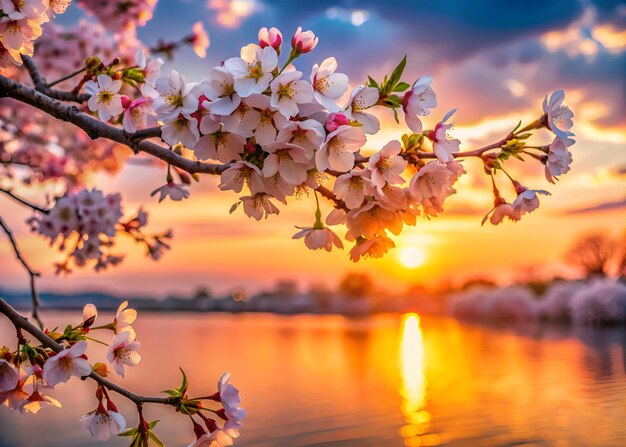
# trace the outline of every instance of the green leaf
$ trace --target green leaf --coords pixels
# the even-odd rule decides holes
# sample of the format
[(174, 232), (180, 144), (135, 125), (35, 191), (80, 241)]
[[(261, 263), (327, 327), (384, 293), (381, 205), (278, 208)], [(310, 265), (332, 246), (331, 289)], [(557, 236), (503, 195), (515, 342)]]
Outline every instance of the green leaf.
[(519, 129), (522, 123), (521, 119), (511, 132), (513, 134)]
[(181, 386), (178, 390), (179, 390), (181, 396), (185, 395), (187, 391), (188, 387), (188, 382), (187, 377), (183, 369), (179, 367), (180, 370), (183, 376), (183, 380)]
[(391, 75), (388, 81), (386, 81), (381, 90), (381, 94), (388, 94), (393, 91), (400, 80), (404, 70), (406, 66), (406, 54), (402, 60), (394, 70)]
[(149, 428), (152, 429), (158, 424), (159, 420), (156, 420), (149, 422)]
[(165, 390), (161, 392), (170, 395), (168, 396), (175, 397), (180, 397), (180, 392), (177, 390)]
[(407, 90), (407, 89), (411, 87), (410, 84), (409, 84), (405, 82), (400, 82), (394, 87), (393, 92), (403, 92)]
[(159, 447), (164, 447), (164, 445), (162, 442), (154, 432), (150, 431), (148, 431), (148, 434), (151, 440)]
[(368, 76), (369, 84), (369, 86), (375, 88), (379, 89), (379, 86), (377, 82), (370, 76)]
[(396, 108), (393, 108), (394, 118), (397, 124), (401, 123), (399, 121), (398, 113)]
[(133, 428), (118, 434), (118, 436), (133, 436), (136, 432), (137, 434), (137, 428)]

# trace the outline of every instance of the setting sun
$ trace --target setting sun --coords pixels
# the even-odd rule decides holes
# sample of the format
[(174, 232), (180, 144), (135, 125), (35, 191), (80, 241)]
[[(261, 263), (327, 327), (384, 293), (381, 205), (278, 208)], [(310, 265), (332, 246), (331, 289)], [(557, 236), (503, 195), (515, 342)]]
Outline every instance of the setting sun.
[(401, 264), (408, 268), (412, 269), (417, 268), (425, 264), (426, 258), (426, 254), (423, 249), (418, 247), (413, 246), (409, 247), (401, 248), (398, 252), (398, 257)]

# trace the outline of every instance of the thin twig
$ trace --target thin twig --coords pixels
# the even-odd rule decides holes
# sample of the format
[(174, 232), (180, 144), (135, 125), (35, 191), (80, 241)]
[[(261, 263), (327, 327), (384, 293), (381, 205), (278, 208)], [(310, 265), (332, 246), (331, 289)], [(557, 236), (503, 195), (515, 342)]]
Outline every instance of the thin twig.
[(65, 76), (47, 84), (47, 87), (51, 87), (57, 84), (70, 79), (75, 76), (81, 73), (87, 69), (88, 68), (84, 67), (71, 73)]
[[(0, 298), (0, 313), (5, 315), (17, 329), (21, 329), (32, 335), (36, 339), (45, 347), (49, 348), (57, 353), (63, 351), (63, 347), (24, 317), (5, 301)], [(88, 377), (110, 390), (115, 392), (123, 396), (137, 404), (148, 403), (154, 403), (173, 406), (177, 405), (179, 399), (171, 397), (147, 397), (136, 394), (120, 386), (113, 383), (93, 371)]]
[(49, 214), (50, 210), (40, 207), (27, 201), (16, 195), (10, 190), (0, 188), (0, 192), (5, 194), (21, 204), (26, 206), (34, 210), (44, 214)]
[(59, 100), (80, 103), (86, 102), (91, 96), (87, 94), (81, 94), (53, 89), (49, 86), (41, 75), (34, 61), (29, 56), (22, 55), (23, 62), (28, 71), (36, 90), (51, 98)]
[(11, 230), (0, 216), (0, 226), (6, 234), (13, 248), (16, 257), (22, 265), (29, 275), (32, 303), (32, 315), (39, 325), (42, 330), (44, 329), (43, 321), (40, 319), (39, 314), (40, 302), (36, 287), (36, 278), (40, 276), (40, 273), (33, 270), (22, 255), (13, 234)]

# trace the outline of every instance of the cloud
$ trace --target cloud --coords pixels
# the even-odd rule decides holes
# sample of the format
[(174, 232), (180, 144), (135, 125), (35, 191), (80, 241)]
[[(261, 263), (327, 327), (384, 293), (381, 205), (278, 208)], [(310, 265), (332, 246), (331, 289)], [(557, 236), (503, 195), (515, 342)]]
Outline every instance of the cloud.
[(617, 210), (626, 209), (626, 198), (624, 199), (612, 202), (607, 202), (598, 204), (586, 207), (569, 210), (562, 213), (568, 215), (585, 214), (599, 212)]

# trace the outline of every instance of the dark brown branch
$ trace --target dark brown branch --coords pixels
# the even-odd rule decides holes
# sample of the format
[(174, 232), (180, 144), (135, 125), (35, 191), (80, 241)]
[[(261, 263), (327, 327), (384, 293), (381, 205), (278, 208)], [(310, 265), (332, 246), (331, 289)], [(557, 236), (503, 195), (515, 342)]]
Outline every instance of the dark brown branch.
[(62, 91), (50, 88), (39, 72), (37, 67), (32, 58), (22, 55), (22, 59), (27, 69), (34, 84), (36, 90), (51, 98), (59, 100), (80, 103), (86, 102), (91, 96), (87, 94), (81, 94), (70, 92)]
[(40, 273), (33, 270), (23, 256), (22, 256), (13, 234), (11, 230), (0, 216), (0, 226), (6, 234), (13, 248), (14, 253), (17, 259), (22, 265), (29, 275), (32, 303), (32, 315), (39, 325), (42, 330), (44, 327), (43, 321), (40, 319), (39, 314), (40, 302), (36, 287), (36, 278), (40, 276)]
[(145, 140), (136, 142), (133, 134), (127, 132), (122, 129), (109, 125), (82, 112), (74, 106), (64, 104), (42, 93), (4, 76), (0, 75), (0, 91), (7, 96), (32, 106), (58, 119), (71, 123), (85, 131), (91, 139), (104, 138), (122, 144), (131, 148), (136, 152), (141, 151), (160, 159), (178, 168), (191, 174), (197, 173), (217, 175), (227, 169), (229, 165), (205, 163), (184, 158), (168, 148)]
[[(0, 312), (6, 316), (18, 330), (23, 330), (30, 334), (44, 346), (52, 350), (57, 353), (62, 351), (63, 347), (30, 322), (6, 302), (0, 298)], [(172, 397), (147, 397), (135, 394), (113, 383), (93, 371), (88, 377), (110, 390), (115, 392), (125, 397), (138, 405), (144, 403), (156, 403), (165, 405), (176, 406), (179, 400)]]
[(5, 194), (21, 204), (26, 206), (34, 210), (44, 214), (49, 214), (49, 210), (38, 206), (27, 201), (16, 195), (10, 190), (0, 188), (0, 192)]

